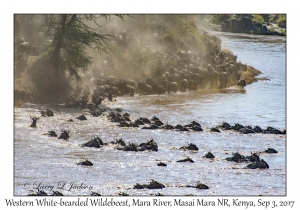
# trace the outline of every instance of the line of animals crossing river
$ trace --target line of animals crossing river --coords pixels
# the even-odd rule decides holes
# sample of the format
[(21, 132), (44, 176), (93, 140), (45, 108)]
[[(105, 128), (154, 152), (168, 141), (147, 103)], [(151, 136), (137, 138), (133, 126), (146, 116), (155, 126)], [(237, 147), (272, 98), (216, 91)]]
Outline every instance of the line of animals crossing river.
[[(231, 125), (225, 122), (213, 128), (203, 128), (199, 122), (193, 121), (185, 125), (169, 125), (168, 123), (164, 123), (156, 116), (148, 118), (146, 117), (140, 117), (137, 119), (132, 119), (129, 113), (125, 112), (120, 108), (113, 109), (108, 107), (104, 108), (93, 107), (89, 109), (89, 114), (83, 114), (66, 120), (66, 122), (71, 123), (75, 121), (82, 121), (89, 120), (89, 118), (103, 116), (123, 129), (160, 129), (183, 133), (196, 132), (217, 132), (236, 132), (242, 135), (254, 135), (257, 133), (268, 135), (285, 135), (287, 130), (279, 130), (269, 126), (265, 129), (263, 129), (259, 126), (250, 126), (248, 125), (244, 126), (238, 123)], [(128, 142), (121, 138), (110, 142), (106, 142), (98, 136), (94, 136), (91, 140), (81, 145), (81, 147), (91, 147), (100, 149), (104, 147), (112, 147), (117, 150), (129, 152), (141, 152), (145, 151), (152, 152), (159, 152), (159, 142), (152, 138), (140, 144)], [(239, 152), (232, 153), (233, 155), (222, 160), (225, 161), (232, 161), (238, 163), (245, 163), (244, 169), (268, 169), (272, 167), (272, 163), (268, 163), (260, 156), (279, 153), (275, 148), (263, 148), (259, 151), (251, 152), (251, 155), (244, 155)], [(72, 142), (72, 137), (69, 130), (62, 128), (60, 132), (54, 130), (50, 130), (45, 134), (50, 137)], [(147, 184), (136, 183), (131, 189), (161, 189), (166, 187), (164, 184), (154, 180), (151, 180), (151, 182)], [(38, 127), (38, 120), (42, 117), (46, 118), (55, 116), (52, 110), (46, 108), (41, 110), (40, 109), (41, 116), (30, 116), (32, 122), (30, 127), (34, 128)], [(199, 149), (197, 145), (192, 142), (175, 149), (183, 151), (189, 151), (198, 152)], [(77, 165), (80, 165), (84, 167), (91, 167), (95, 164), (87, 159), (83, 160), (78, 160)], [(211, 188), (204, 183), (199, 182), (193, 186), (188, 184), (184, 187), (193, 187), (197, 189), (207, 189)], [(187, 156), (186, 158), (176, 160), (176, 162), (190, 164), (195, 162), (193, 159)], [(213, 160), (213, 159), (217, 158), (210, 150), (201, 157)], [(28, 195), (41, 196), (51, 195), (42, 190), (39, 190), (35, 193), (30, 194)], [(163, 167), (167, 167), (167, 163), (159, 161), (156, 166)], [(62, 196), (63, 194), (58, 191), (53, 191), (52, 196)], [(91, 191), (89, 195), (96, 196), (102, 196), (99, 193)], [(119, 195), (124, 196), (129, 195), (126, 193), (120, 193)], [(156, 196), (162, 196), (163, 194), (157, 192)]]

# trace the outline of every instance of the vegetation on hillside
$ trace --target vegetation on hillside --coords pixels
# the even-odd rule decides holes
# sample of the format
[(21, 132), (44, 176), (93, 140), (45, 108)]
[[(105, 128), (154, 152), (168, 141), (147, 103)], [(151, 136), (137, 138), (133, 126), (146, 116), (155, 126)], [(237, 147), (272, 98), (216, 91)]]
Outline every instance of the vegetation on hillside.
[[(273, 35), (286, 35), (286, 15), (284, 14), (217, 14), (215, 15), (211, 15), (209, 19), (212, 24), (223, 25), (225, 24), (232, 23), (232, 19), (233, 20), (237, 21), (242, 19), (243, 18), (248, 18), (252, 20), (254, 22), (253, 27), (254, 30), (250, 29), (246, 31), (238, 30), (234, 27), (231, 27), (232, 29), (234, 28), (234, 32), (239, 31), (237, 32), (252, 33), (265, 33)], [(257, 30), (257, 24), (255, 27), (255, 23), (259, 23), (267, 27), (268, 32), (262, 32), (261, 30)], [(242, 25), (244, 26), (250, 24), (248, 23), (243, 23)]]

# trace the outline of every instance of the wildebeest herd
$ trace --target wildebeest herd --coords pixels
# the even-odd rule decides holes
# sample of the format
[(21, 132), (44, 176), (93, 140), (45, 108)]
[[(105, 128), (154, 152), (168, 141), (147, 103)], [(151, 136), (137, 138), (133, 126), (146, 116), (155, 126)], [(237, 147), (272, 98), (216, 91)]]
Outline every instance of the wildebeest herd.
[[(120, 127), (133, 127), (130, 129), (136, 129), (142, 125), (142, 129), (156, 129), (171, 130), (179, 132), (238, 132), (241, 134), (257, 133), (270, 134), (286, 134), (286, 131), (281, 131), (270, 126), (265, 129), (263, 129), (258, 126), (244, 126), (238, 123), (232, 126), (225, 122), (213, 128), (203, 128), (199, 122), (193, 121), (185, 125), (179, 125), (173, 126), (163, 122), (156, 116), (150, 118), (142, 117), (135, 120), (131, 119), (130, 113), (124, 112), (119, 108), (114, 109), (108, 108), (104, 108), (98, 109), (99, 115), (96, 116), (92, 114), (96, 109), (90, 109), (90, 117), (94, 116), (96, 117), (100, 115), (108, 117), (106, 118)], [(153, 139), (149, 139), (148, 141), (138, 144), (129, 142), (128, 144), (121, 138), (114, 141), (108, 142), (103, 141), (99, 136), (94, 136), (91, 140), (80, 145), (83, 147), (92, 147), (100, 149), (103, 147), (113, 147), (117, 150), (129, 152), (141, 152), (145, 151), (154, 152), (159, 152), (159, 141), (158, 143)], [(244, 156), (238, 152), (232, 154), (232, 156), (224, 159), (224, 161), (232, 161), (238, 163), (248, 163), (244, 168), (247, 169), (268, 169), (270, 166), (265, 160), (260, 158), (261, 154), (279, 153), (274, 148), (267, 148), (252, 153), (248, 156)], [(131, 189), (161, 189), (166, 187), (165, 185), (154, 180), (153, 180), (148, 184), (144, 184), (136, 183)], [(57, 135), (56, 131), (51, 130), (46, 134), (50, 137), (70, 141), (70, 130), (61, 130), (61, 134)], [(50, 117), (54, 116), (52, 109), (40, 109), (41, 116), (39, 117), (30, 117), (33, 121), (30, 127), (37, 127), (37, 121), (41, 117)], [(188, 144), (178, 148), (178, 150), (199, 152), (199, 149), (197, 145), (193, 143)], [(86, 158), (85, 160), (78, 162), (77, 165), (91, 167), (95, 164)], [(200, 182), (194, 186), (188, 185), (184, 187), (193, 187), (197, 189), (209, 189), (210, 187)], [(177, 160), (178, 163), (192, 163), (196, 162), (189, 157)], [(210, 151), (209, 151), (201, 157), (211, 159), (216, 158), (214, 154)], [(74, 119), (80, 121), (89, 120), (89, 118), (82, 114)], [(43, 191), (37, 191), (39, 192), (29, 195), (39, 195), (44, 196), (48, 194)], [(159, 162), (156, 166), (163, 167), (167, 167), (167, 164), (163, 162)], [(53, 195), (63, 196), (63, 194), (59, 192), (53, 192)], [(91, 196), (100, 196), (100, 194), (95, 192), (91, 192)], [(75, 120), (68, 119), (67, 121), (71, 123)]]
[[(162, 122), (159, 118), (155, 116), (151, 118), (143, 117), (136, 119), (132, 119), (129, 113), (122, 113), (122, 109), (99, 108), (102, 102), (106, 97), (109, 101), (113, 101), (115, 97), (127, 95), (133, 96), (137, 93), (141, 95), (173, 93), (200, 89), (215, 88), (225, 88), (236, 85), (241, 87), (245, 87), (247, 82), (242, 76), (243, 72), (247, 71), (247, 66), (237, 61), (237, 57), (230, 52), (222, 50), (216, 46), (211, 48), (210, 53), (194, 53), (183, 47), (181, 51), (175, 53), (166, 49), (159, 51), (150, 51), (147, 53), (154, 53), (162, 57), (166, 57), (173, 60), (174, 66), (170, 66), (166, 68), (161, 68), (155, 72), (153, 77), (148, 77), (140, 81), (136, 81), (126, 78), (117, 78), (114, 76), (109, 76), (99, 73), (94, 73), (90, 80), (91, 87), (94, 88), (92, 93), (88, 90), (84, 90), (79, 93), (72, 96), (65, 102), (64, 107), (69, 108), (80, 107), (89, 109), (90, 116), (97, 117), (102, 115), (106, 116), (108, 120), (125, 129), (129, 128), (134, 129), (159, 129), (177, 132), (238, 132), (242, 134), (253, 134), (257, 133), (272, 134), (285, 134), (287, 131), (281, 131), (270, 126), (265, 129), (263, 129), (258, 126), (242, 125), (238, 123), (232, 126), (225, 122), (218, 126), (211, 128), (203, 128), (199, 122), (193, 121), (185, 125), (178, 124), (172, 125)], [(81, 145), (83, 147), (92, 147), (101, 149), (102, 147), (111, 146), (117, 150), (129, 152), (141, 152), (146, 151), (155, 152), (159, 152), (159, 141), (158, 144), (154, 138), (139, 144), (131, 142), (127, 143), (122, 139), (117, 139), (111, 142), (105, 142), (96, 135), (89, 141)], [(276, 153), (277, 151), (269, 147), (268, 149), (253, 153), (251, 156), (244, 156), (238, 152), (225, 159), (227, 161), (233, 161), (239, 163), (250, 163), (244, 168), (251, 169), (269, 169), (268, 163), (260, 158), (260, 154), (267, 153)], [(16, 44), (16, 54), (17, 61), (26, 59), (30, 55), (38, 55), (37, 47), (23, 40), (19, 40)], [(132, 189), (161, 189), (166, 187), (161, 183), (153, 180), (148, 184), (135, 184)], [(59, 135), (53, 130), (48, 131), (47, 136), (68, 141), (72, 138), (69, 130), (62, 129)], [(193, 142), (183, 146), (178, 150), (187, 150), (198, 151), (199, 149)], [(15, 97), (19, 106), (19, 100), (24, 100), (24, 91), (15, 91)], [(41, 117), (51, 117), (55, 114), (49, 109), (41, 110)], [(65, 121), (71, 124), (75, 120), (89, 120), (84, 114)], [(91, 167), (94, 165), (90, 160), (86, 159), (77, 163), (77, 165)], [(197, 189), (210, 189), (204, 184), (199, 182), (195, 186), (187, 185), (185, 187), (194, 187)], [(188, 164), (195, 162), (189, 157), (175, 161)], [(40, 117), (31, 117), (32, 121), (30, 127), (37, 127), (37, 122)], [(213, 160), (216, 156), (209, 151), (202, 156)], [(156, 165), (162, 167), (167, 167), (167, 163), (160, 162)], [(35, 195), (48, 195), (42, 191), (38, 191)], [(54, 191), (52, 195), (63, 195)], [(91, 192), (91, 195), (101, 195), (95, 192)], [(117, 42), (117, 44), (123, 45), (124, 41)]]
[[(143, 50), (150, 54), (156, 55), (154, 57), (160, 57), (165, 58), (173, 63), (167, 66), (163, 66), (160, 61), (153, 60), (157, 63), (157, 70), (151, 74), (153, 75), (139, 81), (135, 81), (131, 78), (118, 78), (112, 75), (109, 75), (109, 71), (104, 74), (93, 70), (92, 73), (82, 76), (90, 79), (88, 90), (79, 90), (72, 96), (65, 101), (68, 107), (86, 106), (89, 101), (98, 106), (106, 96), (111, 102), (114, 97), (128, 95), (133, 96), (137, 93), (141, 95), (158, 94), (185, 92), (189, 90), (220, 88), (225, 88), (233, 86), (246, 87), (248, 80), (243, 76), (243, 72), (247, 71), (248, 66), (237, 61), (237, 57), (229, 50), (221, 49), (219, 44), (211, 47), (210, 52), (192, 52), (182, 45), (180, 52), (175, 52), (167, 48), (153, 51), (147, 46)], [(39, 55), (39, 47), (25, 41), (23, 38), (17, 38), (15, 42), (15, 52), (16, 62), (27, 59), (28, 55)], [(19, 101), (25, 97), (15, 92), (16, 106), (20, 105)], [(106, 61), (106, 66), (115, 67), (110, 63), (115, 63), (112, 55)], [(216, 43), (221, 43), (218, 37), (206, 34), (209, 38), (216, 41)], [(122, 34), (122, 36), (130, 36), (127, 34)], [(91, 86), (93, 89), (92, 93), (90, 90)]]
[[(247, 71), (247, 67), (248, 66), (236, 61), (236, 56), (233, 56), (231, 52), (222, 51), (216, 48), (210, 55), (205, 54), (201, 56), (188, 52), (180, 51), (177, 56), (174, 52), (171, 56), (179, 60), (176, 67), (170, 67), (160, 72), (156, 78), (148, 77), (143, 81), (133, 81), (132, 79), (122, 78), (117, 78), (114, 76), (106, 76), (102, 73), (94, 73), (93, 77), (90, 76), (91, 86), (95, 88), (92, 94), (88, 91), (83, 91), (79, 94), (73, 96), (67, 101), (66, 106), (69, 107), (76, 107), (80, 106), (85, 107), (90, 100), (96, 107), (106, 98), (111, 101), (112, 101), (114, 97), (128, 95), (133, 96), (137, 93), (141, 95), (160, 94), (181, 92), (185, 92), (189, 90), (216, 88), (224, 88), (232, 86), (238, 86), (242, 88), (246, 86), (246, 80), (241, 76), (243, 71)], [(154, 53), (160, 53), (164, 56), (170, 56), (168, 53), (160, 51)]]
[(236, 85), (242, 87), (246, 87), (246, 80), (241, 77), (243, 71), (247, 71), (247, 67), (248, 66), (236, 61), (236, 57), (231, 52), (223, 51), (215, 47), (210, 54), (200, 54), (189, 52), (181, 51), (177, 54), (163, 51), (157, 51), (153, 52), (162, 56), (173, 57), (171, 58), (177, 60), (176, 66), (170, 66), (167, 68), (159, 71), (155, 77), (148, 77), (143, 81), (135, 81), (126, 78), (118, 79), (113, 76), (104, 76), (104, 74), (94, 74), (92, 80), (95, 86), (94, 95), (98, 94), (104, 97), (108, 97), (108, 95), (120, 96), (125, 95), (129, 95), (133, 96), (136, 92), (141, 95), (156, 94), (175, 93), (178, 91), (183, 92), (190, 90), (213, 88), (224, 88)]

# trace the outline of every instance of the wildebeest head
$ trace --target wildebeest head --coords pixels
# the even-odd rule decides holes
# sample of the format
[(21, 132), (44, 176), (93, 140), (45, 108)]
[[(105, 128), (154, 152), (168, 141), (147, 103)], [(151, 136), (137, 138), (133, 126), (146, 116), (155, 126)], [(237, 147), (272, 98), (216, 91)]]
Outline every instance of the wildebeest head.
[(33, 122), (31, 123), (30, 127), (36, 127), (36, 123), (39, 118), (40, 117), (34, 117), (30, 116), (30, 118), (31, 118)]

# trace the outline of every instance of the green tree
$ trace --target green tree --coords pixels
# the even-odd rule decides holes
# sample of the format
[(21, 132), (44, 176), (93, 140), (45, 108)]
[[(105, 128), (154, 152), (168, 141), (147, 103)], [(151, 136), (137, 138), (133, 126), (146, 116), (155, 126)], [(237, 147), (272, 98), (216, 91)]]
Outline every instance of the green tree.
[(278, 26), (284, 28), (286, 28), (286, 15), (279, 15), (278, 22)]
[(264, 23), (265, 20), (264, 20), (263, 16), (259, 14), (255, 14), (253, 20), (256, 22), (260, 23)]
[(217, 24), (221, 24), (227, 21), (231, 18), (232, 18), (232, 15), (228, 14), (215, 14), (217, 15), (212, 15), (211, 18), (212, 22)]
[[(100, 53), (104, 52), (107, 53), (107, 48), (109, 43), (109, 39), (112, 35), (102, 33), (100, 22), (104, 20), (108, 23), (111, 19), (111, 15), (67, 14), (52, 14), (44, 16), (44, 24), (47, 29), (44, 34), (52, 40), (52, 42), (44, 53), (37, 58), (33, 64), (28, 68), (31, 75), (32, 81), (35, 87), (35, 92), (36, 96), (44, 101), (53, 101), (53, 99), (57, 99), (65, 97), (69, 94), (72, 89), (71, 86), (72, 79), (80, 80), (78, 73), (80, 69), (85, 70), (92, 61), (92, 58), (87, 55), (85, 51), (88, 48), (92, 48)], [(118, 17), (124, 20), (124, 15), (115, 15)]]

